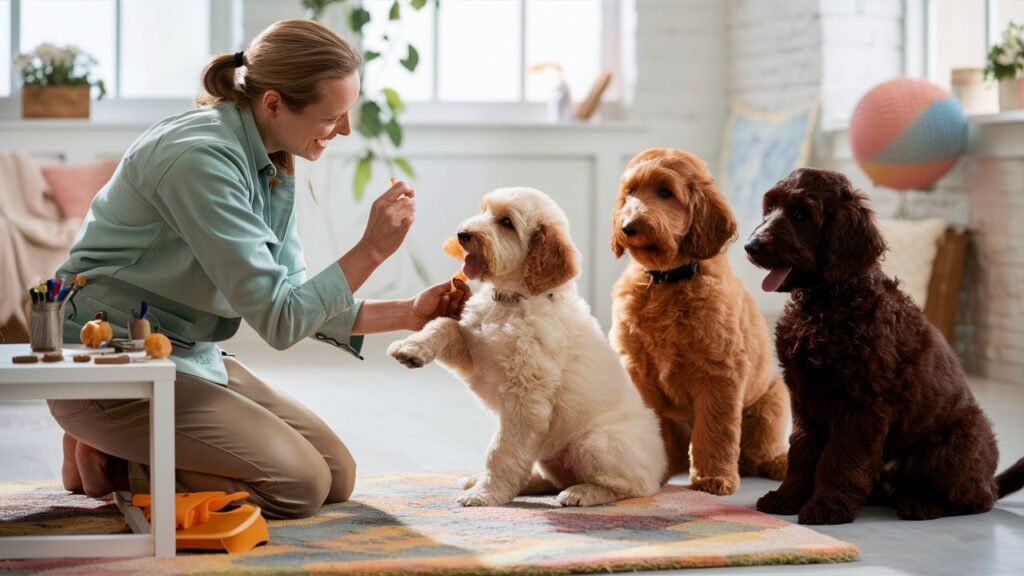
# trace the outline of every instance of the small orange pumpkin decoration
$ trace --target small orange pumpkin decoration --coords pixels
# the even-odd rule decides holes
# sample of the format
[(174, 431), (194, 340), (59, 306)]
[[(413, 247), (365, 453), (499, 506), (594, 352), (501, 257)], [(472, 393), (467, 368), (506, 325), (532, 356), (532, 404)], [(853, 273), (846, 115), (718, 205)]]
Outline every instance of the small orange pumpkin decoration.
[(87, 322), (80, 331), (80, 341), (86, 346), (92, 348), (97, 348), (101, 347), (104, 341), (110, 341), (113, 335), (111, 326), (106, 320), (106, 316), (104, 312), (98, 312), (91, 321)]
[(144, 343), (144, 349), (147, 356), (158, 359), (167, 358), (172, 353), (172, 346), (169, 339), (164, 334), (154, 333), (146, 337)]

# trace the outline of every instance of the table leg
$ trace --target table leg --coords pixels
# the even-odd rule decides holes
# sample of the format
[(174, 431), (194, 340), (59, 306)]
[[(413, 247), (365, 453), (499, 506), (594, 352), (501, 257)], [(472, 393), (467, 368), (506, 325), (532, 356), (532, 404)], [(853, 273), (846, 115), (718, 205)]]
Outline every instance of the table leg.
[(175, 441), (174, 430), (175, 422), (173, 380), (168, 381), (154, 381), (151, 403), (151, 492), (152, 504), (151, 527), (156, 556), (175, 556), (174, 496), (175, 492)]

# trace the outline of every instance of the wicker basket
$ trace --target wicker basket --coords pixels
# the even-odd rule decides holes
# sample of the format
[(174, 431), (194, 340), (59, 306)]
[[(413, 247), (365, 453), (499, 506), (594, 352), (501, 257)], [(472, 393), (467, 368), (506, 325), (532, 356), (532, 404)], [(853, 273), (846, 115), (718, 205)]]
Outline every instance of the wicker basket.
[(90, 86), (85, 84), (79, 85), (45, 86), (23, 86), (21, 95), (22, 111), (22, 118), (88, 118), (90, 114)]

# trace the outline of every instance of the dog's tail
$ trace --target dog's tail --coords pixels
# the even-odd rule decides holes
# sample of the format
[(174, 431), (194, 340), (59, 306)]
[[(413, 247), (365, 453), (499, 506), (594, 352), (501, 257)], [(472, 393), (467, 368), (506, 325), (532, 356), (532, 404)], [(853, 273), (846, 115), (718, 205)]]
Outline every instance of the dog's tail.
[(996, 475), (995, 482), (997, 487), (998, 499), (1024, 488), (1024, 457), (1017, 461), (1017, 462), (997, 476)]

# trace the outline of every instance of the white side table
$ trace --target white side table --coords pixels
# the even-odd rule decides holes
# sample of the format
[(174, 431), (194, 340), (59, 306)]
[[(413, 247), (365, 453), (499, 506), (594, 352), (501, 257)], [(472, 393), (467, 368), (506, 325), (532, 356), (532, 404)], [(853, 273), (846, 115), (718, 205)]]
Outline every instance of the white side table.
[[(51, 363), (13, 364), (12, 357), (31, 353), (28, 344), (0, 345), (0, 400), (51, 399), (150, 399), (150, 436), (152, 513), (152, 527), (149, 534), (32, 536), (0, 537), (0, 559), (18, 558), (79, 557), (175, 556), (174, 493), (175, 487), (174, 438), (174, 396), (175, 364), (169, 360), (148, 360), (119, 365), (97, 365), (93, 363), (73, 363), (71, 356), (82, 348), (69, 346), (64, 349), (65, 361)], [(133, 359), (141, 357), (141, 353), (133, 353)]]

